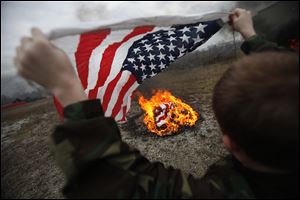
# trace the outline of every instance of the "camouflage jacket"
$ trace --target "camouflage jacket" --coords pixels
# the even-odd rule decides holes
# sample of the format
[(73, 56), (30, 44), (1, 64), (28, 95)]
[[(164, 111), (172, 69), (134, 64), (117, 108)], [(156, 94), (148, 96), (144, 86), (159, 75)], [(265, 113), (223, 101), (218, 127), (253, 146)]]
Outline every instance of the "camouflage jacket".
[[(129, 146), (121, 140), (120, 133), (116, 123), (112, 118), (104, 117), (100, 100), (89, 100), (70, 105), (64, 108), (65, 119), (64, 123), (56, 127), (55, 131), (52, 136), (54, 146), (53, 151), (57, 161), (66, 176), (67, 181), (63, 191), (64, 195), (68, 198), (244, 198), (267, 197), (281, 197), (281, 187), (288, 187), (285, 185), (278, 185), (278, 181), (287, 178), (268, 174), (261, 174), (245, 168), (235, 159), (231, 155), (221, 160), (210, 167), (204, 177), (198, 179), (186, 174), (179, 170), (171, 167), (165, 168), (163, 164), (158, 162), (151, 163), (136, 150)], [(259, 37), (255, 37), (244, 43), (242, 47), (248, 53), (252, 51), (273, 48), (275, 44), (266, 42)]]
[(241, 49), (244, 53), (248, 55), (254, 52), (273, 51), (292, 51), (290, 52), (294, 51), (291, 49), (285, 48), (287, 47), (278, 46), (276, 43), (265, 40), (265, 38), (261, 36), (257, 35), (255, 35), (249, 38), (242, 44)]

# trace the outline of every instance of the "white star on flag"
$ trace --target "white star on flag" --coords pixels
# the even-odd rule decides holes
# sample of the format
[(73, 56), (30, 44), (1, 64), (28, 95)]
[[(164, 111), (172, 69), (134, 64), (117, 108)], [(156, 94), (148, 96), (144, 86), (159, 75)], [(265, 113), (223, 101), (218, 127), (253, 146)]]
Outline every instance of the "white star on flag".
[(174, 35), (172, 34), (175, 34), (175, 32), (171, 30), (169, 32), (168, 30), (168, 34), (167, 32), (168, 36)]
[(134, 65), (133, 68), (137, 71), (138, 70), (138, 66), (136, 65)]
[(149, 67), (152, 69), (150, 70), (154, 70), (156, 66), (152, 63), (151, 63)]
[(128, 61), (132, 63), (136, 60), (133, 58), (128, 58)]
[(186, 32), (190, 32), (190, 29), (186, 27), (185, 27), (181, 30), (180, 31), (184, 34)]
[(151, 52), (148, 57), (148, 58), (151, 60), (149, 61), (154, 60), (155, 56), (156, 55), (152, 55)]
[(161, 62), (161, 64), (159, 66), (161, 70), (165, 68), (165, 66), (163, 62)]
[(144, 81), (147, 77), (147, 75), (145, 74), (144, 75), (143, 73), (142, 78)]
[(204, 28), (208, 25), (204, 25), (200, 23), (196, 28), (197, 28), (197, 32), (201, 32), (200, 31), (204, 33), (205, 33)]
[(133, 51), (135, 52), (135, 54), (139, 51), (141, 50), (139, 48), (135, 48)]
[(199, 35), (197, 35), (197, 37), (193, 39), (195, 43), (196, 42), (200, 42), (205, 39), (199, 37)]
[(159, 43), (159, 45), (157, 47), (159, 50), (164, 49), (164, 45), (163, 45)]
[(184, 36), (180, 37), (182, 40), (183, 43), (184, 41), (188, 43), (189, 41), (189, 37), (184, 34), (182, 35)]
[(151, 75), (149, 76), (153, 77), (157, 74), (152, 71)]
[(170, 61), (174, 61), (174, 57), (171, 55), (170, 54), (169, 59)]
[(170, 43), (169, 47), (168, 45), (167, 47), (168, 47), (170, 52), (175, 50), (174, 49), (176, 46), (173, 45), (173, 43)]
[(139, 58), (140, 62), (144, 61), (144, 56), (140, 55), (139, 54), (138, 60)]
[(160, 54), (158, 56), (160, 59), (161, 60), (165, 59), (165, 55), (160, 52)]
[(141, 67), (142, 71), (144, 71), (146, 67), (146, 65), (142, 64)]
[(175, 40), (176, 42), (176, 38), (175, 38), (171, 36), (171, 37), (167, 39), (171, 42)]
[(152, 46), (149, 44), (145, 44), (144, 46), (148, 52), (151, 50), (152, 50)]

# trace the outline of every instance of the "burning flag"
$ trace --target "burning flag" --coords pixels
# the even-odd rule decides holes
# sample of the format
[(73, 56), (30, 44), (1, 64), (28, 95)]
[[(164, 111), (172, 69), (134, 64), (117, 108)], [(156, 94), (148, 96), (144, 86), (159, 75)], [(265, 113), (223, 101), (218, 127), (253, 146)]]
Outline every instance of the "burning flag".
[(139, 99), (139, 103), (141, 107), (145, 112), (144, 122), (148, 129), (150, 131), (160, 136), (170, 135), (171, 134), (178, 131), (181, 126), (193, 126), (198, 119), (198, 115), (189, 105), (185, 103), (180, 99), (173, 96), (170, 92), (166, 91), (158, 91), (152, 96), (150, 100), (145, 99), (142, 95)]
[[(167, 68), (172, 62), (197, 48), (203, 44), (219, 30), (224, 24), (228, 17), (228, 13), (212, 13), (201, 16), (191, 16), (187, 17), (171, 16), (166, 16), (129, 20), (124, 22), (93, 26), (82, 28), (59, 29), (51, 32), (49, 38), (54, 40), (55, 44), (69, 54), (72, 63), (89, 99), (100, 98), (105, 116), (112, 117), (117, 121), (125, 121), (125, 117), (131, 105), (131, 99), (133, 93), (143, 81), (156, 75)], [(58, 110), (62, 116), (62, 109), (59, 102), (55, 101)], [(160, 107), (168, 107), (168, 103)]]
[(298, 52), (299, 50), (299, 40), (297, 39), (290, 39), (289, 41), (288, 39), (289, 46), (290, 48)]

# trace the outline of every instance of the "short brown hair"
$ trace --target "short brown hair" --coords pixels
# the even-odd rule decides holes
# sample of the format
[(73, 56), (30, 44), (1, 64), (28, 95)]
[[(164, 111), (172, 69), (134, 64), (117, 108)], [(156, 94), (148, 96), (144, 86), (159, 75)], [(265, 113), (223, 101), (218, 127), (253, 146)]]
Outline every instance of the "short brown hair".
[(228, 134), (245, 152), (251, 158), (256, 161), (271, 167), (288, 170), (298, 170), (299, 164), (299, 82), (299, 59), (298, 55), (291, 53), (265, 52), (244, 57), (231, 65), (218, 82), (214, 88), (213, 101), (213, 109), (218, 122), (224, 134)]

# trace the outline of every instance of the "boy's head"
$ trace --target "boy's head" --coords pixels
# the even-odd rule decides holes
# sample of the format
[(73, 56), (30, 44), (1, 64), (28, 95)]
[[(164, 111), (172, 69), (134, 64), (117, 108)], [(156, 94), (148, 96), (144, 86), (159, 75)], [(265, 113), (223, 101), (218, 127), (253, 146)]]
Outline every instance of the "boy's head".
[(250, 159), (266, 166), (287, 171), (294, 171), (298, 169), (299, 165), (299, 95), (298, 91), (299, 87), (299, 59), (298, 55), (291, 53), (287, 53), (265, 52), (266, 53), (255, 54), (245, 57), (230, 66), (215, 86), (213, 97), (213, 108), (218, 122), (224, 135), (228, 136)]

